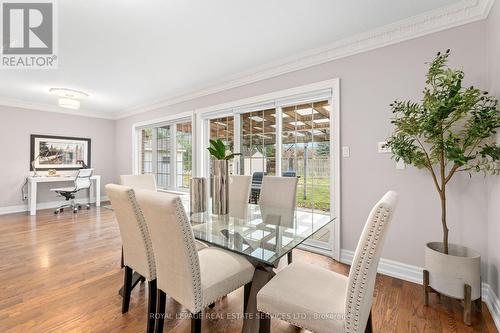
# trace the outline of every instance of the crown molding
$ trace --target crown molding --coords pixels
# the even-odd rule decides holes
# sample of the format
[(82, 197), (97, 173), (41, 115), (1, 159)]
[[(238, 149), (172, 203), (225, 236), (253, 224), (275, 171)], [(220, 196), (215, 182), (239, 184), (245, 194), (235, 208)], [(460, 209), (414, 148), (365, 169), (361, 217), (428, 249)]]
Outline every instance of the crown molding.
[(436, 9), (383, 26), (336, 42), (289, 57), (230, 76), (201, 89), (174, 96), (168, 96), (160, 100), (127, 109), (122, 112), (113, 113), (115, 119), (119, 119), (158, 109), (252, 83), (339, 59), (420, 37), (462, 25), (486, 19), (493, 5), (495, 0), (463, 0), (455, 4)]
[(7, 98), (0, 97), (0, 106), (5, 106), (24, 109), (58, 113), (69, 115), (80, 116), (95, 118), (107, 119), (114, 120), (115, 118), (113, 114), (82, 109), (77, 110), (73, 110), (65, 109), (53, 105), (41, 103), (37, 103), (15, 99)]

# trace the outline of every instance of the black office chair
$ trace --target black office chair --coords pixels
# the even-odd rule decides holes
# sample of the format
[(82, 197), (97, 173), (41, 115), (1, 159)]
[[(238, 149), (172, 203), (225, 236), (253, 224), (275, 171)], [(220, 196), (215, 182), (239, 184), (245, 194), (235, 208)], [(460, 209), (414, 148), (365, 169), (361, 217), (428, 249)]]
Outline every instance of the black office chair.
[[(80, 191), (85, 189), (89, 191), (91, 184), (91, 177), (93, 173), (93, 169), (80, 169), (75, 179), (74, 187), (56, 188), (49, 190), (55, 192), (60, 196), (65, 197), (67, 203), (55, 209), (54, 214), (58, 214), (64, 211), (64, 208), (71, 208), (73, 211), (73, 213), (77, 213), (81, 209), (83, 205), (75, 203), (75, 194)], [(90, 209), (90, 202), (85, 205), (86, 210)], [(89, 201), (90, 201), (90, 194), (89, 196)]]
[(251, 193), (250, 197), (251, 199), (251, 203), (257, 204), (259, 199), (261, 186), (262, 185), (263, 177), (268, 173), (264, 172), (254, 172), (252, 176)]

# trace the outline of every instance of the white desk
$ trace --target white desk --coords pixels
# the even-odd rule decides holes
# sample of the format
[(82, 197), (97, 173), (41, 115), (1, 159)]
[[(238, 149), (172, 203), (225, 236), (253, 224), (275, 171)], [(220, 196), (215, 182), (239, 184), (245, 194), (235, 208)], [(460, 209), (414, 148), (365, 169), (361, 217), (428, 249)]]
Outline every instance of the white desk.
[[(37, 184), (40, 183), (73, 182), (74, 184), (75, 176), (66, 175), (62, 175), (57, 177), (39, 176), (36, 177), (32, 176), (28, 176), (28, 204), (30, 215), (36, 215), (37, 206)], [(89, 200), (93, 197), (95, 197), (96, 206), (100, 206), (101, 197), (100, 188), (100, 175), (95, 175), (90, 178), (93, 183), (90, 189), (90, 196)]]

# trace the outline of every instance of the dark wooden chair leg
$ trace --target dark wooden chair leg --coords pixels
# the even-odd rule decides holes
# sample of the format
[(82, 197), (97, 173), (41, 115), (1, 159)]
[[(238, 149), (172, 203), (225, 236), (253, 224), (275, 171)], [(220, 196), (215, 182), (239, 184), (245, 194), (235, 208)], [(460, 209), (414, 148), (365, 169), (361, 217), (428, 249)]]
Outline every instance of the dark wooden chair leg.
[(287, 256), (289, 266), (292, 262), (293, 260), (293, 254), (291, 250), (290, 252), (288, 252)]
[(149, 281), (148, 282), (148, 309), (147, 328), (147, 332), (150, 333), (154, 333), (155, 321), (156, 315), (157, 317), (156, 306), (157, 287), (157, 283), (156, 278), (155, 280)]
[(122, 313), (124, 313), (128, 312), (130, 301), (130, 297), (132, 289), (132, 278), (133, 272), (131, 268), (125, 265), (124, 270), (124, 279), (122, 305)]
[(191, 333), (201, 333), (202, 319), (202, 312), (198, 312), (197, 314), (192, 314), (191, 321)]
[(368, 318), (367, 323), (365, 330), (365, 333), (372, 333), (373, 331), (373, 329), (372, 314), (371, 310)]
[(121, 268), (125, 267), (124, 263), (123, 248), (122, 246), (121, 253)]
[[(481, 287), (480, 294), (480, 298), (474, 301), (475, 307), (476, 307), (476, 311), (481, 312), (482, 312), (482, 289)], [(480, 286), (482, 286), (482, 277), (480, 281)]]
[(424, 300), (424, 305), (427, 306), (429, 305), (429, 272), (426, 270), (424, 270), (423, 273), (423, 282)]
[(464, 323), (469, 326), (471, 325), (471, 314), (472, 310), (471, 291), (471, 286), (466, 284), (464, 286)]
[(265, 313), (261, 312), (259, 312), (259, 333), (270, 333), (271, 331), (271, 319), (269, 315)]
[(154, 332), (157, 333), (162, 333), (163, 331), (164, 321), (166, 314), (165, 316), (166, 298), (166, 294), (162, 291), (159, 289), (157, 289), (156, 302), (156, 312), (157, 314), (155, 320), (155, 327)]
[(244, 298), (243, 307), (243, 311), (246, 315), (247, 311), (247, 308), (250, 296), (252, 284), (252, 282), (248, 282), (250, 283), (245, 284), (244, 289)]

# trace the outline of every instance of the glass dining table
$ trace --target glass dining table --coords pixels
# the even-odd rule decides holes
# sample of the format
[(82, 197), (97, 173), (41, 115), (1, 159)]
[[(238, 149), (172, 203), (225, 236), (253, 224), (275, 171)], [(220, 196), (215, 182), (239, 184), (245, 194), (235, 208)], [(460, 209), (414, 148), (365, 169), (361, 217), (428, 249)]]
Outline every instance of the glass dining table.
[(245, 256), (256, 268), (252, 285), (245, 310), (246, 314), (242, 332), (257, 332), (259, 322), (256, 307), (256, 296), (259, 290), (275, 275), (275, 271), (281, 259), (287, 256), (289, 264), (292, 260), (291, 254), (294, 249), (323, 228), (327, 227), (335, 218), (325, 214), (297, 209), (291, 210), (264, 205), (248, 204), (230, 204), (229, 214), (225, 215), (211, 214), (211, 203), (207, 203), (206, 212), (190, 213), (189, 196), (181, 196), (182, 201), (191, 222), (194, 235), (197, 240)]

